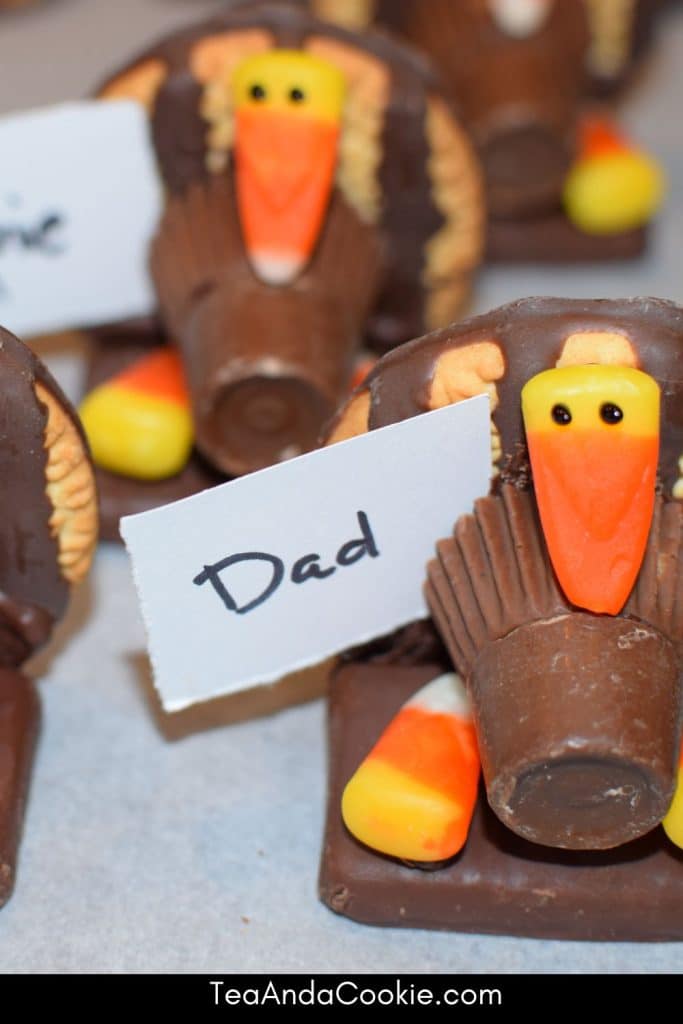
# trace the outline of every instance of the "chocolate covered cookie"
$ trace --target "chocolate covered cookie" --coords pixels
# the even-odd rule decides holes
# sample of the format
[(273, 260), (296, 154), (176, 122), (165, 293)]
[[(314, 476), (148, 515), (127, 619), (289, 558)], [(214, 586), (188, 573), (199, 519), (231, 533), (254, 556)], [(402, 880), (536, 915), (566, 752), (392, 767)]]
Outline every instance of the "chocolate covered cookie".
[(44, 366), (20, 341), (0, 328), (0, 471), (5, 497), (0, 533), (0, 760), (4, 768), (0, 775), (0, 905), (9, 897), (14, 881), (14, 869), (39, 715), (39, 698), (31, 680), (21, 672), (21, 665), (50, 638), (53, 627), (65, 611), (71, 585), (81, 582), (87, 572), (97, 539), (97, 504), (93, 473), (83, 433), (74, 411)]

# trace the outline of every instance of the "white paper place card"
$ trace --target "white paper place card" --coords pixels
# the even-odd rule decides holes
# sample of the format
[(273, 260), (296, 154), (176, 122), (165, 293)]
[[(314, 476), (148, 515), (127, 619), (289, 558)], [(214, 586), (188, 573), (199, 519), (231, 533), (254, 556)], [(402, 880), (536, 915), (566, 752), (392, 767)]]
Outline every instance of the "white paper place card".
[(449, 535), (458, 516), (471, 510), (475, 499), (489, 491), (490, 431), (488, 397), (480, 396), (303, 456), (158, 509), (121, 520), (121, 531), (130, 554), (146, 626), (156, 685), (165, 708), (171, 712), (206, 699), (272, 681), (354, 645), (389, 632), (427, 614), (422, 592), (426, 564), (438, 539)]
[(156, 306), (147, 267), (149, 242), (161, 212), (161, 188), (149, 136), (148, 116), (139, 105), (128, 101), (86, 101), (0, 118), (0, 324), (22, 336), (84, 325), (94, 325), (149, 314)]

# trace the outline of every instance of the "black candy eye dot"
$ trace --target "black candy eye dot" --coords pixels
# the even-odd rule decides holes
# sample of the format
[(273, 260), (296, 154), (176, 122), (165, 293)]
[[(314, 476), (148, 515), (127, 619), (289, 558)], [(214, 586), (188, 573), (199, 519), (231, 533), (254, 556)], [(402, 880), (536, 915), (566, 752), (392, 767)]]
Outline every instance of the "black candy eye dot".
[(297, 87), (293, 87), (289, 93), (289, 98), (292, 102), (296, 103), (300, 103), (304, 101), (306, 97), (305, 92), (301, 88)]
[(600, 408), (600, 417), (607, 425), (614, 425), (620, 423), (623, 419), (624, 414), (622, 409), (617, 404), (607, 402), (609, 403), (603, 403)]
[(572, 422), (572, 416), (568, 408), (562, 404), (557, 404), (552, 407), (551, 414), (552, 418), (555, 423), (561, 426), (565, 426)]
[(260, 84), (256, 83), (250, 87), (249, 92), (250, 97), (258, 102), (266, 98), (266, 91), (264, 87)]

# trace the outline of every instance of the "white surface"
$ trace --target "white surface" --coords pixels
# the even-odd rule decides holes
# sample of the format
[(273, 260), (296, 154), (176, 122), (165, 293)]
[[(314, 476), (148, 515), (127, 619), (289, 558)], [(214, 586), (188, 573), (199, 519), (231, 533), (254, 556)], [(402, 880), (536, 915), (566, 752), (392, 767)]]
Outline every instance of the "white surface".
[[(154, 293), (147, 266), (150, 240), (161, 215), (162, 201), (161, 186), (150, 141), (148, 115), (138, 104), (126, 101), (108, 102), (82, 101), (9, 116), (0, 121), (0, 323), (17, 334), (27, 336), (87, 325), (93, 326), (151, 314), (155, 308)], [(60, 224), (41, 238), (42, 244), (33, 244), (36, 228), (53, 216)]]
[[(229, 726), (226, 718), (244, 716), (245, 703), (233, 697), (198, 717), (205, 727), (181, 740), (169, 740), (173, 724), (149, 698), (149, 683), (140, 654), (145, 639), (125, 553), (108, 547), (99, 553), (92, 582), (78, 593), (57, 641), (37, 666), (44, 702), (44, 724), (25, 829), (17, 888), (11, 901), (0, 913), (0, 969), (7, 971), (193, 971), (644, 972), (681, 972), (683, 944), (584, 944), (368, 928), (337, 917), (316, 901), (316, 878), (322, 831), (325, 767), (323, 701)], [(0, 20), (0, 100), (8, 110), (81, 95), (106, 70), (102, 52), (108, 48), (113, 65), (167, 24), (178, 23), (217, 5), (187, 0), (54, 0), (45, 10)], [(602, 296), (647, 293), (682, 298), (683, 179), (680, 110), (683, 82), (683, 15), (670, 20), (657, 66), (633, 96), (628, 121), (668, 165), (672, 192), (648, 261), (632, 267), (574, 270), (500, 269), (484, 273), (476, 298), (478, 311), (529, 293)], [(74, 394), (79, 372), (76, 359), (56, 354), (49, 343), (41, 349)]]
[(422, 591), (425, 564), (433, 554), (435, 538), (448, 535), (457, 517), (471, 511), (475, 500), (488, 492), (490, 477), (490, 426), (488, 397), (482, 396), (299, 457), (150, 512), (124, 518), (121, 528), (133, 565), (148, 637), (156, 685), (166, 711), (180, 710), (194, 703), (277, 680), (287, 673), (313, 665), (352, 646), (386, 634), (428, 614)]

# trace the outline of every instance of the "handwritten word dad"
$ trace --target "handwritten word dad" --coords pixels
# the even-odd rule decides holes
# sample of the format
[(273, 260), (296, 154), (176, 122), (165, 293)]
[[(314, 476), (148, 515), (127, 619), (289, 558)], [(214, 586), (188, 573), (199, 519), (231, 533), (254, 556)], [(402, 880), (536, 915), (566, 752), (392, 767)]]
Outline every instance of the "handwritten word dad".
[[(274, 554), (256, 551), (233, 554), (209, 566), (205, 565), (203, 571), (193, 579), (194, 584), (201, 586), (208, 581), (227, 609), (238, 614), (244, 614), (253, 610), (271, 597), (284, 581), (286, 566), (282, 559)], [(305, 554), (294, 562), (289, 575), (290, 581), (295, 584), (302, 584), (312, 579), (324, 580), (336, 573), (338, 567), (349, 567), (365, 556), (376, 558), (380, 553), (376, 545), (368, 517), (364, 511), (357, 511), (357, 518), (362, 537), (346, 541), (338, 550), (335, 557), (336, 565), (321, 566), (321, 554), (315, 553)], [(220, 576), (236, 564), (269, 562), (271, 569), (271, 577), (266, 587), (247, 603), (239, 607)]]

